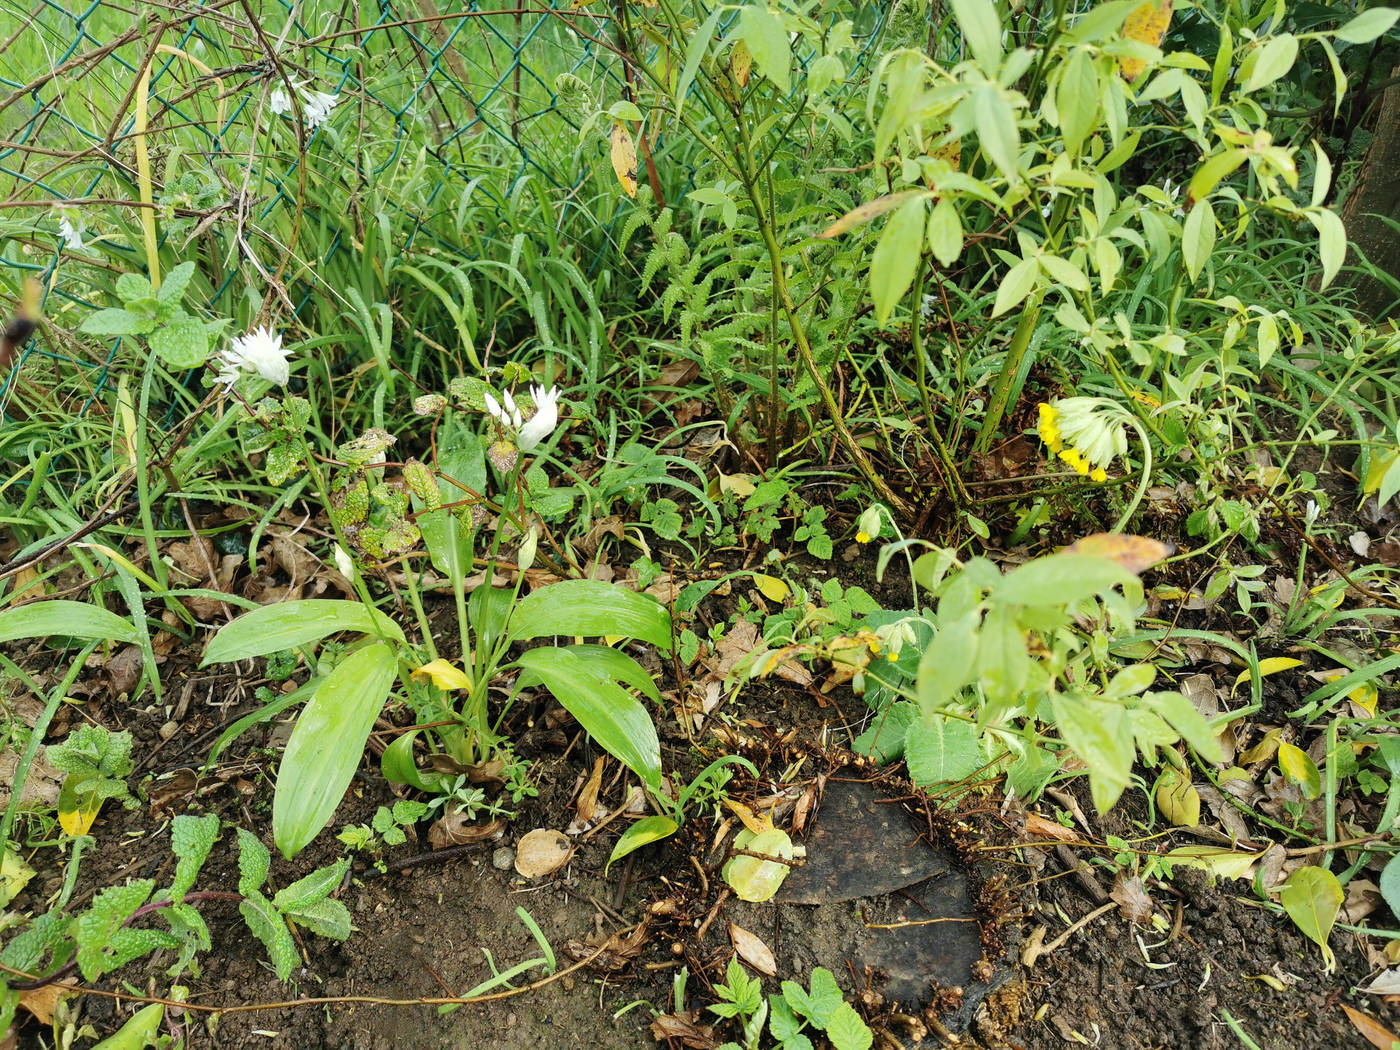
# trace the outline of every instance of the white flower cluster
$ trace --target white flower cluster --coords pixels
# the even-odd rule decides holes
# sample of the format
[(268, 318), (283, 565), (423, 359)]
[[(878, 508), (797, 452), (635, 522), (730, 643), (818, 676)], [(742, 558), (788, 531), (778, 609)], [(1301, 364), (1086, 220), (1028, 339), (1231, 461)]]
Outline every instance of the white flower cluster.
[[(314, 130), (328, 118), (338, 102), (338, 96), (326, 92), (310, 90), (297, 81), (291, 81), (293, 87), (302, 100), (302, 119), (308, 131)], [(279, 87), (273, 90), (269, 99), (269, 106), (273, 114), (282, 115), (292, 113), (293, 101), (284, 87)]]
[(281, 334), (274, 334), (269, 327), (259, 326), (247, 335), (235, 338), (230, 349), (224, 351), (218, 356), (223, 364), (218, 379), (230, 388), (244, 372), (254, 373), (279, 386), (285, 386), (289, 379), (288, 351), (282, 347)]
[(489, 391), (485, 395), (486, 407), (490, 415), (504, 428), (515, 432), (515, 441), (519, 451), (530, 453), (557, 427), (559, 390), (556, 386), (546, 391), (543, 386), (531, 386), (530, 392), (536, 406), (534, 414), (525, 422), (509, 390), (503, 391), (503, 405)]

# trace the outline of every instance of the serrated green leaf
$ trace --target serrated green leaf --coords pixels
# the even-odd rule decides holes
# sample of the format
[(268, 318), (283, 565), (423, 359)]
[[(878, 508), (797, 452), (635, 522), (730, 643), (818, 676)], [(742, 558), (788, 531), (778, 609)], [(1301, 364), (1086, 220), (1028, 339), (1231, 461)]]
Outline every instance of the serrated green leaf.
[(79, 330), (86, 334), (107, 337), (125, 337), (141, 335), (151, 332), (157, 322), (120, 308), (109, 308), (97, 311), (86, 318), (80, 326)]
[(173, 369), (187, 369), (201, 366), (209, 356), (209, 340), (205, 323), (194, 317), (183, 315), (152, 332), (149, 337), (150, 347)]
[(242, 828), (237, 828), (239, 850), (238, 860), (240, 876), (237, 890), (246, 897), (258, 891), (266, 880), (270, 868), (271, 856), (266, 846), (253, 834)]
[(77, 947), (76, 958), (85, 980), (93, 981), (119, 964), (118, 960), (124, 953), (118, 937), (124, 923), (146, 902), (154, 888), (154, 879), (134, 880), (124, 886), (110, 887), (99, 892), (86, 912), (77, 917), (73, 930)]
[(341, 901), (331, 898), (323, 898), (299, 904), (283, 911), (287, 918), (316, 934), (333, 940), (344, 941), (349, 937), (353, 929), (351, 916), (347, 908)]
[(911, 780), (920, 788), (963, 781), (974, 775), (987, 761), (975, 726), (965, 720), (934, 715), (930, 720), (919, 718), (911, 722), (904, 741), (904, 756)]
[(250, 930), (263, 944), (267, 950), (275, 972), (280, 980), (286, 981), (298, 961), (298, 957), (294, 940), (282, 914), (259, 892), (245, 893), (244, 899), (239, 905), (239, 910)]
[(854, 1008), (850, 1004), (842, 1002), (830, 1019), (826, 1026), (826, 1034), (835, 1050), (869, 1050), (873, 1043), (873, 1033)]
[(273, 899), (274, 906), (280, 911), (287, 913), (304, 908), (319, 900), (325, 899), (340, 886), (350, 865), (349, 858), (342, 858), (332, 864), (318, 869), (280, 890)]
[(1129, 783), (1134, 753), (1132, 728), (1123, 708), (1118, 703), (1095, 700), (1078, 694), (1057, 694), (1051, 697), (1051, 708), (1062, 739), (1085, 763), (1089, 770), (1091, 794), (1100, 813), (1107, 813)]
[(214, 814), (208, 814), (201, 818), (188, 815), (177, 815), (172, 822), (171, 839), (172, 851), (177, 858), (177, 864), (170, 891), (171, 899), (178, 904), (193, 885), (217, 838), (219, 830), (219, 818)]
[(824, 967), (818, 966), (813, 969), (810, 979), (810, 989), (806, 1014), (816, 1027), (825, 1029), (841, 1006), (845, 1004), (844, 996), (832, 973)]

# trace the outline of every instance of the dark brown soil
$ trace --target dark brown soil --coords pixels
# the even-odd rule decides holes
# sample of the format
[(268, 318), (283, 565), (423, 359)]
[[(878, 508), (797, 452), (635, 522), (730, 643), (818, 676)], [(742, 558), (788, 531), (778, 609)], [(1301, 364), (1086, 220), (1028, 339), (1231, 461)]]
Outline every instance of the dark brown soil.
[[(806, 980), (815, 965), (828, 967), (871, 1022), (904, 1047), (946, 1045), (939, 1026), (969, 1047), (1248, 1048), (1239, 1032), (1265, 1050), (1366, 1047), (1341, 1010), (1343, 1002), (1394, 1028), (1398, 1015), (1379, 998), (1354, 991), (1373, 971), (1359, 940), (1334, 933), (1337, 971), (1324, 974), (1320, 952), (1283, 917), (1261, 908), (1244, 881), (1211, 886), (1201, 873), (1180, 869), (1172, 882), (1147, 886), (1166, 929), (1134, 924), (1111, 908), (1028, 967), (1018, 964), (1028, 940), (1051, 941), (1099, 906), (1113, 879), (1110, 867), (1091, 868), (1099, 892), (1089, 891), (1053, 850), (1012, 850), (1017, 814), (1000, 812), (997, 797), (973, 797), (961, 813), (939, 817), (893, 775), (850, 764), (837, 742), (866, 715), (861, 701), (848, 695), (835, 707), (794, 686), (757, 685), (742, 705), (711, 717), (760, 769), (760, 780), (733, 780), (729, 795), (743, 802), (793, 785), (877, 781), (871, 789), (904, 812), (909, 848), (940, 851), (939, 876), (866, 897), (811, 903), (744, 904), (723, 893), (714, 813), (701, 811), (677, 836), (603, 872), (621, 822), (582, 842), (572, 861), (552, 878), (531, 882), (492, 862), (528, 830), (567, 825), (571, 800), (598, 753), (571, 722), (530, 740), (540, 796), (525, 805), (503, 840), (401, 873), (394, 864), (428, 849), (422, 840), (389, 852), (383, 877), (362, 857), (341, 894), (358, 929), (343, 945), (304, 934), (304, 962), (284, 987), (230, 902), (203, 907), (215, 940), (198, 976), (183, 977), (192, 1004), (223, 1010), (177, 1016), (189, 1048), (341, 1047), (350, 1048), (564, 1047), (647, 1048), (654, 1015), (672, 1012), (676, 977), (685, 967), (687, 1006), (707, 1005), (732, 953), (729, 923), (749, 930), (775, 951), (779, 978)], [(270, 841), (270, 790), (279, 730), (254, 729), (166, 813), (212, 811)], [(110, 803), (93, 830), (99, 846), (84, 856), (75, 911), (99, 889), (135, 877), (170, 878), (168, 828), (148, 806), (129, 813)], [(614, 952), (540, 987), (454, 1010), (366, 1001), (453, 998), (542, 951), (516, 909), (532, 916), (564, 968), (614, 934), (648, 924), (635, 954)], [(129, 723), (143, 743), (153, 775), (198, 766), (216, 731), (252, 706), (188, 707), (174, 737), (160, 744), (165, 714), (121, 711), (95, 698), (87, 714), (115, 728)], [(329, 829), (291, 863), (274, 860), (272, 882), (279, 887), (342, 855), (337, 829), (364, 821), (395, 796), (368, 760)], [(686, 742), (667, 713), (660, 715), (668, 769), (684, 780), (722, 751), (712, 738)], [(102, 989), (165, 993), (168, 958), (155, 957), (98, 984)], [(226, 830), (196, 888), (231, 891), (238, 884), (232, 832)], [(42, 873), (13, 907), (38, 912), (60, 883), (52, 853), (40, 851), (30, 860)], [(80, 1019), (108, 1036), (134, 1008), (130, 1001), (86, 996)], [(877, 869), (896, 858), (852, 839), (846, 864)], [(20, 1031), (20, 1046), (48, 1046), (48, 1034), (31, 1020)], [(547, 976), (537, 967), (512, 982), (516, 989)], [(737, 1030), (716, 1025), (714, 1043), (739, 1037)], [(305, 998), (341, 1001), (266, 1006)], [(876, 944), (874, 931), (889, 929), (893, 940)]]

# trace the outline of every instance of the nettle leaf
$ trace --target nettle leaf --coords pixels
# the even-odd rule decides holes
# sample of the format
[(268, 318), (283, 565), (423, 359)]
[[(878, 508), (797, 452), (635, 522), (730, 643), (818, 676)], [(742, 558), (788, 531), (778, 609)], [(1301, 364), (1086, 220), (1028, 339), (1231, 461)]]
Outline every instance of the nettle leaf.
[(925, 204), (923, 199), (913, 199), (901, 205), (888, 220), (872, 258), (870, 269), (870, 282), (877, 320), (881, 324), (885, 323), (902, 297), (907, 293), (920, 263), (924, 229)]
[(826, 1026), (826, 1033), (835, 1050), (869, 1050), (873, 1043), (873, 1033), (850, 1003), (841, 1002)]
[(904, 743), (905, 760), (911, 780), (920, 787), (964, 781), (975, 774), (987, 761), (975, 726), (965, 720), (934, 715), (931, 720), (916, 719), (909, 724)]
[(124, 303), (153, 298), (153, 291), (149, 280), (135, 273), (123, 273), (117, 279), (115, 289), (117, 295)]
[(126, 921), (146, 902), (154, 888), (154, 880), (143, 878), (118, 887), (110, 887), (96, 894), (88, 911), (78, 917), (73, 928), (77, 947), (77, 961), (85, 980), (92, 981), (134, 956), (118, 959), (125, 954), (124, 947), (116, 941)]
[(196, 271), (195, 263), (191, 261), (186, 261), (172, 268), (165, 276), (160, 288), (156, 293), (156, 297), (161, 304), (168, 305), (176, 305), (182, 300), (191, 279)]
[(279, 891), (272, 900), (279, 911), (288, 912), (307, 907), (328, 897), (341, 883), (350, 864), (349, 858), (342, 858), (334, 864), (318, 869)]
[(172, 822), (171, 839), (172, 851), (178, 860), (170, 891), (171, 900), (178, 904), (193, 885), (202, 866), (205, 862), (219, 833), (219, 818), (214, 814), (208, 814), (202, 818), (185, 815), (176, 816)]
[(86, 318), (80, 326), (80, 332), (91, 335), (109, 337), (117, 336), (122, 337), (143, 335), (151, 331), (155, 326), (155, 321), (121, 308), (110, 308), (97, 311)]
[(199, 319), (182, 313), (167, 324), (152, 332), (149, 338), (150, 345), (170, 367), (178, 369), (194, 368), (204, 364), (209, 354), (209, 339), (205, 324)]
[(351, 917), (347, 907), (338, 899), (324, 898), (290, 908), (284, 913), (288, 919), (318, 935), (340, 941), (347, 940), (353, 929)]
[(810, 980), (810, 992), (804, 1013), (817, 1027), (825, 1029), (841, 1006), (845, 1005), (844, 997), (832, 973), (824, 967), (817, 966), (813, 969)]

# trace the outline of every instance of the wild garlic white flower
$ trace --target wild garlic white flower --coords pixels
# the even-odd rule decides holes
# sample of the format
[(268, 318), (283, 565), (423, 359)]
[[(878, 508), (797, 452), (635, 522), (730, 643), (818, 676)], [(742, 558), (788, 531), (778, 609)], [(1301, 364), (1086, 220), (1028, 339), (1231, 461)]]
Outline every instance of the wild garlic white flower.
[(78, 217), (76, 227), (67, 213), (60, 213), (58, 224), (60, 236), (68, 249), (75, 251), (82, 251), (86, 246), (83, 235), (85, 231), (81, 216)]
[(530, 419), (525, 421), (521, 410), (508, 390), (503, 391), (501, 402), (488, 391), (483, 393), (487, 413), (496, 421), (501, 434), (501, 440), (491, 447), (497, 452), (491, 459), (502, 471), (513, 469), (517, 452), (531, 453), (558, 426), (558, 387), (546, 391), (543, 386), (531, 386), (530, 392), (536, 408)]
[[(298, 81), (292, 79), (291, 83), (295, 94), (301, 97), (302, 118), (307, 130), (314, 130), (328, 118), (338, 102), (338, 97), (331, 93), (309, 90)], [(293, 97), (284, 86), (279, 86), (272, 91), (269, 97), (268, 107), (274, 115), (286, 115), (292, 112), (294, 104)]]
[(328, 118), (339, 100), (335, 94), (318, 91), (302, 91), (305, 104), (303, 116), (308, 130), (315, 129)]
[(536, 406), (535, 411), (530, 420), (519, 428), (518, 443), (522, 452), (531, 452), (554, 430), (558, 422), (558, 404), (559, 392), (557, 386), (547, 391), (541, 386), (531, 386), (531, 394)]
[(338, 571), (348, 579), (354, 579), (354, 563), (350, 556), (337, 542), (333, 547), (333, 558)]
[(279, 386), (285, 386), (289, 379), (288, 351), (283, 348), (281, 334), (274, 334), (270, 328), (259, 326), (247, 335), (234, 338), (231, 348), (219, 354), (223, 365), (218, 378), (230, 388), (243, 372), (252, 372)]

